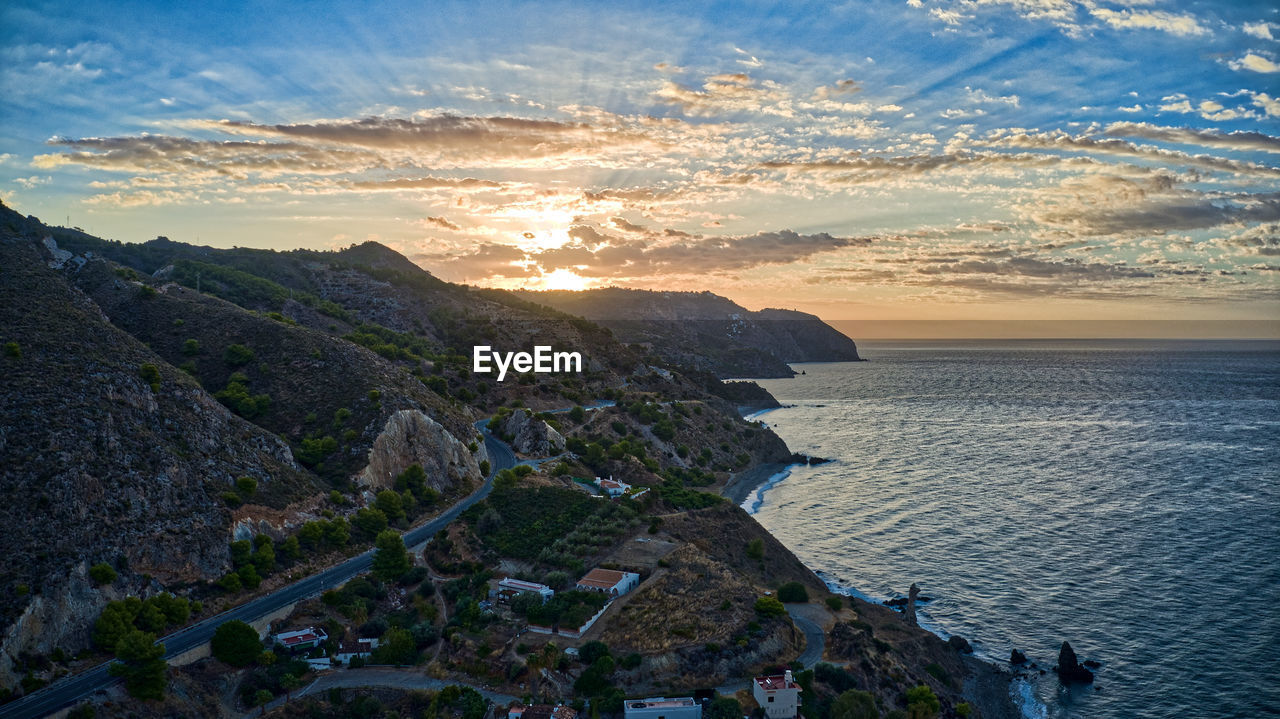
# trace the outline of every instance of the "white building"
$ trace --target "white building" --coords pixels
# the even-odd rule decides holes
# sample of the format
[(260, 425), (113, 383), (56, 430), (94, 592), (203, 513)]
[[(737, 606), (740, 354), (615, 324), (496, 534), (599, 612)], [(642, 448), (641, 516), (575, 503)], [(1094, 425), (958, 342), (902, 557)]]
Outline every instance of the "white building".
[(796, 719), (799, 715), (801, 687), (794, 681), (792, 673), (789, 669), (782, 675), (755, 677), (752, 685), (753, 697), (764, 710), (768, 719)]
[(344, 640), (340, 645), (335, 657), (338, 661), (349, 664), (353, 658), (359, 658), (363, 660), (369, 659), (373, 650), (377, 648), (380, 642), (379, 638), (360, 638), (353, 641)]
[(309, 627), (305, 629), (278, 633), (274, 638), (275, 642), (282, 645), (289, 651), (304, 650), (312, 649), (326, 641), (328, 637), (325, 631), (321, 628)]
[(611, 498), (615, 498), (623, 496), (631, 489), (631, 485), (620, 481), (614, 480), (611, 475), (608, 479), (603, 479), (599, 477), (595, 477), (595, 483), (604, 494)]
[(525, 581), (508, 577), (502, 579), (498, 584), (498, 594), (510, 598), (521, 593), (534, 593), (540, 596), (544, 603), (554, 597), (554, 590), (547, 586), (539, 583)]
[(585, 591), (593, 591), (605, 593), (613, 597), (617, 597), (627, 593), (639, 585), (640, 578), (639, 574), (599, 568), (595, 568), (577, 582), (576, 588)]
[(624, 709), (625, 719), (701, 719), (702, 713), (702, 706), (691, 697), (677, 698), (667, 698), (659, 697), (636, 700), (628, 700), (624, 702)]

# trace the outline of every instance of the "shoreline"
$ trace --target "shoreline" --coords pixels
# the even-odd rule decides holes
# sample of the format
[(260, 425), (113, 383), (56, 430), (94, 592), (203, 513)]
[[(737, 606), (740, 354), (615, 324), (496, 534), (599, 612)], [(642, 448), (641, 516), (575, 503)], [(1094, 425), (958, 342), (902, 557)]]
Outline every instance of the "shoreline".
[[(1019, 701), (1014, 697), (1026, 694), (1018, 684), (1026, 682), (997, 659), (968, 653), (960, 657), (972, 674), (964, 681), (964, 692), (984, 719), (1034, 719), (1044, 715), (1026, 704), (1026, 699)], [(793, 468), (807, 465), (800, 463), (764, 463), (736, 475), (720, 490), (723, 496), (755, 518), (766, 492), (789, 477)], [(823, 571), (805, 564), (832, 592), (874, 605), (881, 605), (878, 601), (851, 586), (834, 586)], [(945, 640), (951, 635), (939, 626), (926, 626), (922, 622), (921, 628)], [(780, 407), (743, 413), (743, 419), (751, 420)], [(745, 506), (754, 495), (755, 501), (751, 508)]]

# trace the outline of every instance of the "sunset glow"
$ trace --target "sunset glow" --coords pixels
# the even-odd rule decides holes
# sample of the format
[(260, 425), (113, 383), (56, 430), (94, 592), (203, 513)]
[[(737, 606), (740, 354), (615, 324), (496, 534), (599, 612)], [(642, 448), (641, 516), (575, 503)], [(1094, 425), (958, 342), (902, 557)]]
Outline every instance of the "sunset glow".
[(1127, 319), (1268, 320), (1280, 316), (1280, 15), (1270, 4), (1056, 0), (888, 0), (833, 7), (826, 3), (630, 9), (580, 2), (495, 9), (479, 4), (344, 6), (302, 14), (285, 5), (246, 13), (218, 2), (181, 17), (164, 5), (7, 4), (3, 18), (0, 192), (16, 209), (126, 242), (159, 236), (222, 247), (326, 248), (377, 239), (447, 280), (498, 287), (618, 286), (715, 291), (747, 305), (795, 307), (835, 320)]

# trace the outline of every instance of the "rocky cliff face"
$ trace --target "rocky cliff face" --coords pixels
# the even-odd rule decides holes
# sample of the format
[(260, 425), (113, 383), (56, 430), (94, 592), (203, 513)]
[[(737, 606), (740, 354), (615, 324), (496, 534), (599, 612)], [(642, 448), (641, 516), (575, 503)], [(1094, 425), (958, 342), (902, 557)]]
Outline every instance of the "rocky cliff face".
[(859, 357), (853, 341), (812, 315), (790, 310), (768, 309), (753, 313), (723, 297), (706, 292), (663, 292), (611, 288), (579, 292), (559, 291), (521, 293), (522, 297), (592, 320), (610, 328), (621, 342), (640, 344), (667, 361), (694, 370), (710, 372), (719, 377), (788, 377), (794, 375), (786, 363), (814, 361), (858, 361)]
[(421, 465), (426, 473), (428, 486), (444, 493), (469, 483), (484, 481), (478, 462), (488, 460), (483, 443), (477, 441), (475, 453), (438, 423), (419, 410), (400, 410), (391, 416), (369, 451), (368, 464), (360, 476), (360, 484), (375, 491), (393, 487), (396, 476), (413, 464)]
[(563, 452), (565, 445), (565, 440), (563, 436), (544, 421), (533, 416), (530, 410), (515, 411), (504, 421), (501, 427), (502, 436), (510, 437), (510, 445), (520, 454), (543, 457)]

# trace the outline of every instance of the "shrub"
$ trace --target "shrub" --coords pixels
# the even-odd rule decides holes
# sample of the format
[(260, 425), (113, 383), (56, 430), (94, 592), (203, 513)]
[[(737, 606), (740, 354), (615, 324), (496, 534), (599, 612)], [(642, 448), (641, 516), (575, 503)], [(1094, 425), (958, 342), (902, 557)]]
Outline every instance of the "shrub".
[(11, 341), (4, 344), (4, 352), (5, 356), (15, 359), (22, 359), (22, 352), (19, 343)]
[(190, 356), (195, 355), (199, 353), (199, 341), (193, 338), (185, 341), (182, 348), (182, 354)]
[(802, 603), (810, 601), (806, 590), (803, 585), (798, 582), (793, 581), (783, 584), (778, 591), (778, 598), (781, 602), (788, 603)]
[(838, 696), (831, 705), (830, 714), (830, 719), (879, 719), (880, 713), (876, 707), (874, 698), (869, 692), (853, 689), (849, 689)]
[(906, 695), (908, 714), (911, 719), (933, 719), (941, 709), (940, 702), (928, 685), (920, 685), (907, 691)]
[(762, 560), (764, 555), (764, 549), (763, 540), (759, 538), (756, 538), (749, 541), (746, 546), (746, 557), (753, 560)]
[(243, 476), (236, 479), (235, 483), (237, 492), (241, 495), (247, 498), (252, 496), (257, 492), (258, 483), (255, 478), (247, 476)]
[(146, 363), (139, 366), (139, 373), (142, 379), (149, 384), (153, 392), (158, 391), (160, 386), (161, 377), (158, 369), (155, 364)]
[(383, 581), (395, 581), (409, 570), (411, 565), (402, 537), (393, 530), (385, 530), (378, 534), (375, 544), (376, 550), (372, 560), (372, 572), (375, 577)]
[(233, 367), (237, 367), (249, 364), (255, 359), (255, 354), (249, 347), (239, 344), (230, 344), (224, 351), (223, 358), (225, 363)]
[(837, 612), (843, 610), (843, 600), (837, 596), (831, 596), (826, 599), (825, 602), (830, 609)]
[(754, 608), (757, 613), (763, 617), (777, 617), (785, 614), (786, 610), (782, 602), (775, 597), (759, 597), (754, 604)]
[(115, 581), (118, 575), (114, 568), (109, 564), (102, 562), (92, 566), (89, 570), (89, 574), (94, 583), (98, 585), (110, 584)]

